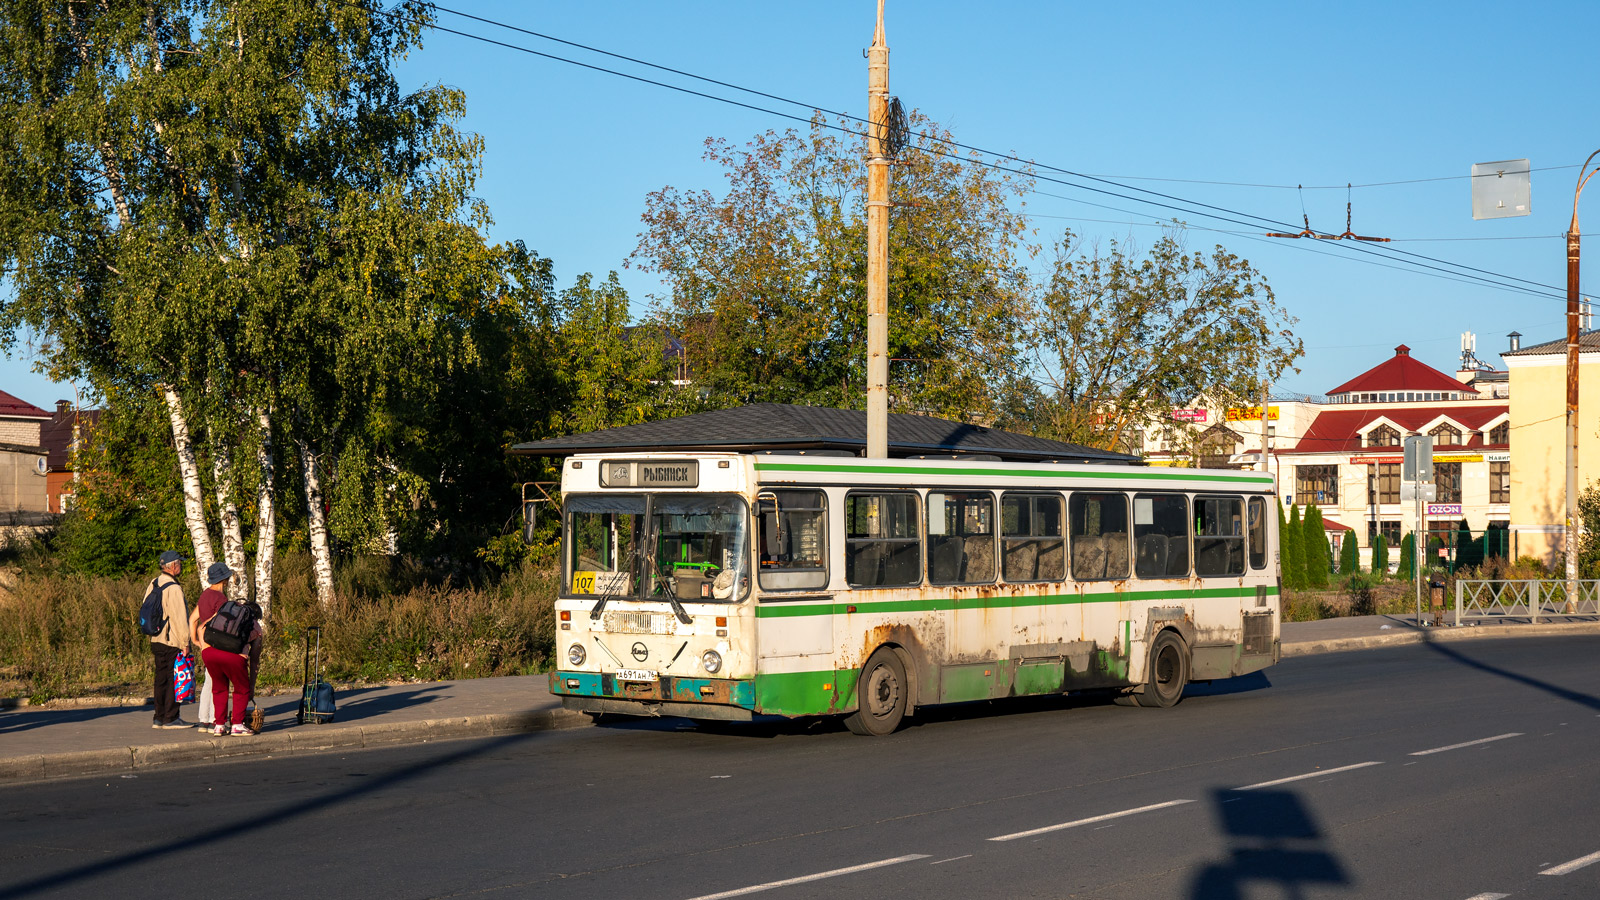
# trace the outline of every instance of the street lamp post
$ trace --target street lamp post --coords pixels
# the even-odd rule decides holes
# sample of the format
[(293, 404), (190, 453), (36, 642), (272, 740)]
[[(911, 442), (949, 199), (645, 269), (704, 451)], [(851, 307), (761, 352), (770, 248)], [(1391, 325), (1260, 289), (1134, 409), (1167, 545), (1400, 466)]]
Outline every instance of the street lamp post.
[(1589, 165), (1600, 152), (1596, 150), (1581, 167), (1574, 195), (1573, 212), (1567, 236), (1567, 273), (1566, 448), (1565, 534), (1566, 606), (1569, 612), (1575, 610), (1578, 599), (1578, 471), (1579, 323), (1579, 308), (1580, 237), (1578, 214), (1578, 201), (1587, 182), (1600, 168), (1590, 172)]

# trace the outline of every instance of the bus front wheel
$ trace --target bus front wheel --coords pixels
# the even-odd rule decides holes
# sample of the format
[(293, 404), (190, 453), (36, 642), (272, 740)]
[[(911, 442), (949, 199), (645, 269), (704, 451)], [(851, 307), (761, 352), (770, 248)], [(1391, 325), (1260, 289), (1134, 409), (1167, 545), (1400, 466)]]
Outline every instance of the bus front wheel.
[(1150, 708), (1170, 708), (1180, 702), (1189, 676), (1189, 660), (1182, 639), (1172, 631), (1163, 631), (1157, 635), (1150, 652), (1149, 674), (1144, 691), (1134, 695), (1139, 706)]
[(884, 647), (875, 651), (862, 668), (857, 686), (858, 709), (845, 719), (846, 728), (857, 735), (874, 736), (888, 735), (897, 729), (903, 720), (908, 704), (908, 686), (904, 667), (894, 650)]

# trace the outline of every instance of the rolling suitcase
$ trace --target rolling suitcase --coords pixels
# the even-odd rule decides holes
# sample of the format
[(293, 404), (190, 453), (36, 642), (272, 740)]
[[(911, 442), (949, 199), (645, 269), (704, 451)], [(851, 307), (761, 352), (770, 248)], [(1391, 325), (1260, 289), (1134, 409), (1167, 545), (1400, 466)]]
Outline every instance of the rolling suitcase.
[[(333, 686), (323, 679), (320, 664), (320, 627), (315, 626), (308, 629), (306, 636), (305, 665), (302, 694), (296, 718), (298, 724), (320, 724), (333, 721), (336, 709)], [(313, 632), (316, 636), (315, 656), (313, 658), (312, 638)]]

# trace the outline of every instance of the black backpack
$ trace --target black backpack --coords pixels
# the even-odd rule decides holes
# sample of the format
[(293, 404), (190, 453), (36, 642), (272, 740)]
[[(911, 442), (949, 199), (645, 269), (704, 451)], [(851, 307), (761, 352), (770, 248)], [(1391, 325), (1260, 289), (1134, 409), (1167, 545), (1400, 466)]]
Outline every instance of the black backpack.
[(206, 644), (227, 652), (242, 653), (256, 624), (256, 617), (249, 604), (226, 600), (207, 624), (203, 634)]
[(137, 623), (141, 634), (152, 637), (161, 634), (166, 627), (166, 617), (164, 612), (163, 599), (165, 588), (173, 585), (162, 586), (158, 577), (154, 580), (141, 605)]

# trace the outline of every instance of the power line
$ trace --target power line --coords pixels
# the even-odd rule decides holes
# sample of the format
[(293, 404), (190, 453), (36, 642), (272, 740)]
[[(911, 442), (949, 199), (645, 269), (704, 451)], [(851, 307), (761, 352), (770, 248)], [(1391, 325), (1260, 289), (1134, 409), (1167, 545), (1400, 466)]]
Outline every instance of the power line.
[[(1123, 175), (1109, 175), (1105, 178), (1206, 185), (1288, 190), (1339, 190), (1353, 188), (1367, 188), (1459, 180), (1494, 176), (1499, 173), (1483, 173), (1475, 175), (1470, 173), (1465, 175), (1447, 176), (1344, 185), (1306, 185), (1261, 183)], [(1530, 172), (1554, 171), (1578, 168), (1578, 164), (1532, 168)]]
[[(1021, 170), (980, 159), (975, 160), (930, 147), (928, 152), (967, 164), (984, 165), (997, 170), (1048, 181), (1079, 190), (1090, 191), (1188, 214), (1202, 216), (1254, 228), (1263, 226), (1229, 217), (1239, 216), (1284, 227), (1294, 227), (1288, 223), (1258, 215), (1120, 183), (1108, 179), (1042, 163), (1022, 161), (1016, 154), (1004, 154), (934, 135), (917, 133), (921, 138), (934, 143), (942, 143), (978, 154), (1012, 161), (1029, 166), (1030, 170)], [(584, 62), (444, 26), (432, 21), (412, 20), (431, 29), (603, 73), (798, 122), (813, 124), (814, 118), (800, 116), (589, 63)], [(498, 21), (443, 7), (431, 7), (439, 10), (500, 27), (721, 86), (834, 115), (847, 120), (865, 123), (860, 117), (763, 92), (558, 38)], [(1467, 283), (1474, 283), (1505, 290), (1515, 290), (1515, 286), (1494, 281), (1489, 278), (1509, 280), (1557, 291), (1561, 288), (1432, 257), (1394, 249), (1390, 252), (1459, 269), (1481, 273), (1491, 278), (1467, 275), (1419, 262), (1410, 262), (1412, 266), (1451, 276), (1451, 280), (1467, 279)], [(1083, 178), (1188, 205), (1181, 207), (1040, 175), (1031, 170), (1036, 167), (1077, 178)], [(1363, 246), (1349, 246), (1345, 249), (1391, 258)], [(831, 123), (821, 122), (823, 126), (849, 134), (857, 133)], [(340, 0), (371, 12), (368, 8), (348, 0)], [(1564, 294), (1544, 295), (1557, 299), (1564, 298)], [(1199, 207), (1216, 211), (1211, 213), (1189, 207)], [(392, 17), (399, 11), (381, 13)]]

